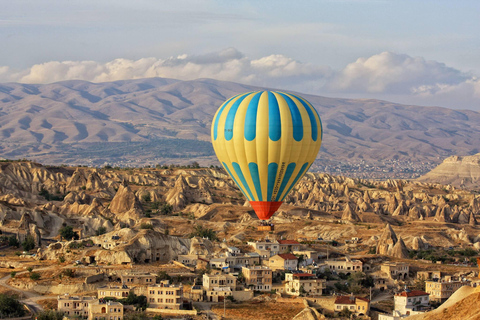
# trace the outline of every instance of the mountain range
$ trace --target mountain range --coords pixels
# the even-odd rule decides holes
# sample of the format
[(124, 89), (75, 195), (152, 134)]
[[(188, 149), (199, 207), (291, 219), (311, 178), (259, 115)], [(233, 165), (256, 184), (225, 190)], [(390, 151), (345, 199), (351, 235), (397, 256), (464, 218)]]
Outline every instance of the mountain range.
[[(145, 164), (187, 159), (217, 164), (210, 142), (210, 127), (213, 116), (221, 104), (230, 97), (239, 93), (267, 89), (230, 82), (202, 79), (188, 81), (160, 78), (149, 78), (101, 83), (92, 83), (84, 81), (65, 81), (49, 84), (30, 84), (10, 83), (0, 84), (0, 156), (8, 159), (27, 158), (50, 164), (69, 163), (98, 165), (107, 162)], [(420, 107), (370, 99), (343, 99), (301, 94), (315, 106), (322, 120), (324, 132), (319, 158), (326, 163), (346, 163), (353, 162), (376, 165), (390, 161), (428, 162), (436, 165), (446, 157), (454, 155), (472, 155), (480, 152), (480, 113), (466, 110), (454, 110), (438, 107)]]

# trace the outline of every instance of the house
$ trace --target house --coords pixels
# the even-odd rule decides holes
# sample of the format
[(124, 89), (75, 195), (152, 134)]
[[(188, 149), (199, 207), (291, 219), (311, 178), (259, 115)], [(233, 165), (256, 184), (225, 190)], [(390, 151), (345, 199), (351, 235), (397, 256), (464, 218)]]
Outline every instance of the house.
[(214, 287), (210, 290), (206, 291), (206, 297), (208, 302), (223, 302), (226, 297), (228, 296), (232, 296), (232, 289), (229, 287)]
[(103, 320), (101, 319), (121, 320), (123, 319), (124, 311), (123, 305), (119, 302), (107, 301), (103, 299), (100, 299), (95, 301), (90, 302), (88, 306), (88, 320)]
[(232, 247), (227, 247), (227, 252), (228, 252), (232, 255), (237, 255), (241, 254), (241, 252), (239, 248), (231, 246)]
[(296, 250), (292, 252), (292, 253), (298, 257), (302, 257), (303, 260), (301, 264), (303, 265), (307, 265), (318, 264), (321, 256), (324, 256), (320, 254), (319, 253), (319, 252), (312, 250)]
[(279, 252), (282, 253), (290, 253), (294, 251), (299, 251), (300, 249), (301, 244), (298, 242), (294, 240), (278, 240), (279, 246)]
[(268, 258), (276, 255), (279, 253), (279, 249), (280, 247), (278, 242), (276, 241), (264, 240), (266, 241), (254, 242), (247, 242), (247, 244), (253, 247), (255, 252), (259, 254), (260, 256)]
[(260, 255), (256, 253), (248, 253), (244, 255), (238, 255), (230, 256), (222, 258), (217, 258), (211, 259), (209, 263), (212, 268), (226, 269), (231, 268), (236, 269), (240, 269), (245, 266), (260, 265)]
[(387, 288), (386, 280), (382, 278), (374, 278), (374, 289), (382, 291), (386, 290), (388, 287)]
[(405, 263), (397, 262), (389, 262), (387, 263), (383, 263), (381, 266), (381, 271), (385, 273), (388, 277), (394, 280), (404, 280), (408, 277), (409, 271), (409, 265)]
[(453, 293), (461, 287), (465, 285), (469, 285), (469, 282), (465, 281), (458, 280), (454, 280), (449, 276), (439, 279), (425, 281), (425, 290), (429, 295), (430, 301), (442, 302), (446, 301)]
[(272, 271), (270, 268), (262, 266), (252, 266), (250, 267), (242, 267), (242, 273), (245, 279), (245, 283), (247, 287), (252, 287), (253, 290), (262, 291), (272, 291)]
[(133, 272), (131, 272), (121, 276), (121, 281), (123, 284), (130, 285), (148, 285), (155, 284), (156, 282), (156, 275), (154, 274), (142, 272), (137, 273)]
[(76, 296), (70, 296), (68, 293), (62, 296), (58, 296), (57, 301), (57, 310), (64, 312), (67, 317), (71, 318), (76, 317), (86, 319), (88, 318), (89, 312), (88, 306), (90, 302), (94, 302), (98, 300), (97, 298), (88, 296), (84, 296), (80, 297)]
[(107, 297), (111, 298), (122, 299), (128, 297), (129, 293), (133, 290), (125, 285), (122, 286), (103, 286), (98, 288), (97, 291), (97, 296), (99, 299)]
[(279, 254), (269, 258), (265, 263), (268, 267), (275, 271), (276, 270), (294, 270), (297, 268), (298, 262), (298, 258), (294, 255), (290, 253), (285, 253), (287, 254)]
[(285, 293), (292, 295), (299, 296), (303, 293), (306, 293), (308, 295), (322, 295), (323, 291), (326, 287), (326, 280), (322, 279), (318, 279), (315, 275), (308, 273), (285, 273)]
[(181, 309), (183, 296), (183, 287), (180, 285), (174, 285), (170, 284), (168, 280), (164, 280), (160, 284), (148, 285), (146, 291), (146, 297), (150, 308), (165, 309), (170, 309), (177, 310)]
[(231, 274), (227, 274), (219, 272), (216, 272), (212, 274), (204, 274), (203, 276), (203, 280), (202, 284), (205, 291), (208, 291), (215, 287), (228, 287), (234, 290), (236, 289), (237, 283), (237, 278)]
[(428, 280), (441, 279), (443, 275), (444, 274), (440, 271), (418, 271), (416, 275), (417, 279), (422, 280)]
[(395, 294), (394, 299), (394, 310), (398, 312), (398, 314), (403, 315), (412, 315), (424, 312), (429, 306), (429, 293), (419, 290), (409, 290), (407, 289), (402, 292)]
[(369, 311), (370, 305), (370, 300), (365, 298), (358, 297), (352, 296), (339, 296), (335, 299), (334, 308), (334, 312), (336, 313), (340, 312), (345, 309), (353, 313), (358, 316), (366, 315)]
[(341, 259), (325, 260), (324, 262), (328, 267), (329, 270), (336, 273), (344, 273), (348, 274), (354, 272), (359, 272), (363, 271), (363, 265), (362, 261), (353, 259), (353, 260), (347, 257), (344, 258), (346, 259)]

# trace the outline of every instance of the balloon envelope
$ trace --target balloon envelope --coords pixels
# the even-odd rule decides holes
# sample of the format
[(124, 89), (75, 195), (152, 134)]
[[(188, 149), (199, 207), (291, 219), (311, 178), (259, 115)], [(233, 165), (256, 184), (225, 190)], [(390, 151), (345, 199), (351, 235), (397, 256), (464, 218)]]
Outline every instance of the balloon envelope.
[(241, 94), (233, 97), (220, 106), (214, 117), (211, 130), (212, 142), (216, 155), (223, 166), (249, 201), (259, 218), (263, 220), (269, 219), (280, 206), (283, 200), (300, 178), (304, 175), (315, 159), (320, 148), (322, 137), (322, 127), (319, 115), (309, 102), (297, 95), (274, 91), (261, 91)]

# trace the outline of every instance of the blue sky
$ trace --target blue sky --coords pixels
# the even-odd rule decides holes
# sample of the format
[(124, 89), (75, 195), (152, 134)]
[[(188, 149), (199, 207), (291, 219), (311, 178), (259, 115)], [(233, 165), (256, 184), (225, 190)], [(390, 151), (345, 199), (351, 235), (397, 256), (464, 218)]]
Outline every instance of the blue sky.
[(95, 81), (105, 81), (146, 76), (165, 76), (183, 79), (209, 77), (332, 96), (378, 98), (413, 104), (438, 105), (454, 108), (480, 109), (480, 84), (477, 77), (480, 73), (480, 1), (341, 1), (241, 1), (220, 0), (176, 1), (76, 1), (0, 0), (0, 82), (50, 82), (73, 78)]

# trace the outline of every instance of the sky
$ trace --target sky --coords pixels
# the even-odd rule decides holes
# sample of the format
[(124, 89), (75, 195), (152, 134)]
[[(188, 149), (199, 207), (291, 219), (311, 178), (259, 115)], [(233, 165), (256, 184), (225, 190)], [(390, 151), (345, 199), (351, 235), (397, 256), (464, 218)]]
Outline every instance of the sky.
[(480, 1), (468, 0), (451, 1), (407, 0), (303, 0), (293, 1), (271, 0), (178, 0), (171, 1), (149, 0), (68, 0), (0, 0), (0, 82), (45, 83), (74, 79), (99, 82), (148, 77), (166, 77), (184, 80), (211, 78), (334, 97), (382, 99), (407, 104), (442, 106), (455, 109), (480, 110)]

